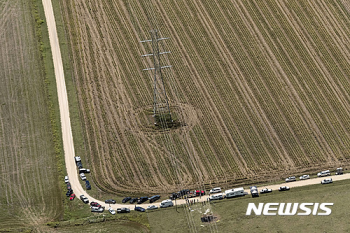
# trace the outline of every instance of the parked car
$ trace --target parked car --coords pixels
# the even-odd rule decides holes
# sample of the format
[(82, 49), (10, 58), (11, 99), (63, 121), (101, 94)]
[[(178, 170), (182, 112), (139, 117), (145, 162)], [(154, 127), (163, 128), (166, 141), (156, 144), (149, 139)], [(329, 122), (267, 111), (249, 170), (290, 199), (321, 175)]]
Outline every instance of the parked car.
[(222, 193), (216, 193), (218, 194), (211, 195), (209, 198), (210, 201), (216, 200), (220, 200), (224, 198), (224, 197)]
[(158, 209), (158, 207), (154, 205), (151, 205), (147, 207), (147, 211), (148, 210)]
[(82, 203), (88, 204), (89, 202), (88, 198), (83, 195), (80, 195), (80, 199), (84, 202)]
[(65, 183), (68, 183), (69, 181), (69, 180), (68, 176), (65, 176)]
[(68, 197), (72, 194), (73, 194), (73, 190), (71, 189), (69, 189), (66, 194), (67, 198)]
[(136, 211), (145, 212), (145, 209), (139, 206), (137, 206), (133, 209)]
[(155, 195), (149, 198), (150, 203), (152, 203), (160, 199), (161, 196), (159, 195)]
[(178, 197), (181, 197), (189, 193), (191, 191), (188, 189), (184, 189), (178, 192)]
[(114, 211), (112, 207), (109, 207), (108, 211), (113, 215), (117, 214), (116, 213), (115, 209)]
[(285, 182), (291, 182), (296, 181), (296, 177), (295, 176), (291, 176), (287, 178), (286, 177)]
[(131, 201), (131, 197), (125, 197), (122, 201), (122, 203), (125, 203), (129, 201), (130, 199)]
[(160, 203), (160, 208), (164, 208), (173, 206), (173, 204), (172, 200), (168, 199), (169, 200), (165, 200)]
[(331, 174), (329, 170), (324, 170), (326, 171), (322, 171), (316, 175), (319, 177), (330, 176)]
[(81, 173), (79, 174), (81, 179), (84, 181), (86, 180), (86, 177), (84, 173)]
[(332, 178), (327, 178), (323, 180), (322, 179), (321, 184), (326, 184), (333, 183)]
[(118, 208), (117, 211), (117, 213), (130, 213), (130, 209), (128, 208)]
[(268, 193), (272, 192), (272, 189), (264, 188), (260, 191), (260, 194)]
[(128, 202), (131, 204), (132, 204), (138, 201), (138, 198), (133, 198)]
[(83, 168), (82, 162), (77, 162), (76, 164), (79, 169)]
[(71, 189), (71, 185), (70, 182), (68, 182), (66, 183), (67, 187), (67, 190), (70, 190)]
[(279, 186), (279, 191), (287, 191), (291, 189), (287, 186), (281, 186), (280, 188)]
[(337, 168), (337, 173), (336, 171), (335, 175), (343, 175), (343, 170), (340, 166), (340, 168)]
[(98, 208), (91, 208), (91, 212), (96, 212), (100, 213), (104, 212), (104, 208), (100, 208), (102, 207)]
[(220, 193), (221, 192), (221, 188), (219, 187), (218, 187), (211, 189), (209, 192), (210, 194), (215, 193)]
[(174, 200), (180, 197), (180, 194), (178, 193), (173, 193), (168, 197), (172, 200)]
[(203, 190), (195, 190), (196, 197), (197, 196), (204, 196), (205, 195), (205, 191)]
[(300, 175), (300, 180), (305, 180), (310, 178), (310, 176), (308, 175), (302, 175), (301, 177)]
[(82, 168), (80, 168), (79, 171), (79, 173), (90, 173), (90, 169)]
[(91, 186), (88, 180), (85, 180), (86, 189), (89, 190), (91, 190)]
[(148, 198), (147, 196), (143, 196), (145, 197), (140, 197), (140, 198), (137, 203), (137, 204), (141, 204), (149, 199)]
[(95, 207), (100, 207), (102, 206), (98, 203), (96, 202), (92, 202), (91, 201), (90, 206)]
[(74, 200), (76, 196), (74, 193), (72, 195), (71, 193), (70, 200)]
[(112, 199), (109, 199), (104, 201), (106, 202), (104, 203), (109, 204), (116, 204), (116, 201)]

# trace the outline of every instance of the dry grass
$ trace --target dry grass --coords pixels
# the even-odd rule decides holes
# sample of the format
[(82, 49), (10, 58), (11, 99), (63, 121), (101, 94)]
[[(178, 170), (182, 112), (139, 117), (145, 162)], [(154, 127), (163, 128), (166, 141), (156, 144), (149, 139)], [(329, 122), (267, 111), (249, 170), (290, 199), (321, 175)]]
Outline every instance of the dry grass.
[[(132, 191), (155, 192), (170, 192), (182, 186), (197, 187), (202, 180), (208, 185), (215, 183), (227, 184), (260, 180), (273, 180), (292, 173), (349, 165), (350, 155), (350, 85), (348, 81), (350, 51), (347, 45), (350, 40), (349, 14), (339, 1), (244, 1), (183, 1), (157, 0), (141, 1), (89, 1), (77, 0), (73, 1), (60, 1), (72, 52), (74, 79), (78, 94), (87, 150), (85, 159), (91, 166), (94, 179), (101, 189), (117, 193)], [(165, 134), (153, 130), (146, 112), (151, 109), (153, 98), (151, 74), (141, 70), (151, 65), (151, 61), (140, 57), (151, 49), (138, 41), (149, 38), (150, 11), (155, 14), (157, 24), (162, 36), (172, 38), (161, 44), (161, 51), (172, 50), (171, 56), (164, 56), (163, 64), (172, 64), (173, 68), (164, 72), (166, 86), (171, 106), (181, 109), (179, 116), (188, 125)]]

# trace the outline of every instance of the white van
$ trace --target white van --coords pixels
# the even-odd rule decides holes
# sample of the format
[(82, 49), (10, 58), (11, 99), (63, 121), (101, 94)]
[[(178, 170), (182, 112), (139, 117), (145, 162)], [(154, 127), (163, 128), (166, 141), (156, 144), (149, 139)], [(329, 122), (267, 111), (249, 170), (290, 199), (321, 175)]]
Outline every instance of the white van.
[(210, 197), (209, 199), (210, 201), (215, 200), (220, 200), (224, 198), (223, 195), (223, 193), (217, 193), (219, 194), (215, 194), (211, 196)]
[(316, 175), (319, 177), (330, 176), (331, 175), (329, 170), (324, 170), (326, 171), (322, 171)]
[(160, 203), (160, 208), (164, 208), (173, 206), (173, 204), (172, 200), (168, 199), (169, 200), (165, 200)]
[(221, 192), (221, 188), (219, 187), (215, 187), (217, 188), (214, 188), (210, 190), (210, 194), (215, 193), (220, 193)]

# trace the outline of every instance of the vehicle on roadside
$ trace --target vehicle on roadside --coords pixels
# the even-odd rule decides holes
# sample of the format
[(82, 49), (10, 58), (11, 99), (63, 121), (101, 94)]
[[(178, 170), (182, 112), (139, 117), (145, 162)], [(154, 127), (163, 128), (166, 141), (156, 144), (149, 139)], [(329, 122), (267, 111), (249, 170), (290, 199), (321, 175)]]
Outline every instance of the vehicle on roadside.
[(137, 204), (141, 204), (148, 200), (148, 197), (146, 196), (142, 197), (140, 197), (140, 198), (137, 203)]
[(179, 196), (180, 197), (181, 197), (191, 192), (190, 191), (189, 189), (184, 189), (178, 192)]
[(129, 201), (130, 199), (131, 201), (131, 197), (125, 197), (122, 201), (122, 203), (125, 203)]
[(220, 200), (224, 198), (223, 193), (217, 193), (215, 194), (210, 196), (209, 199), (211, 201), (216, 200)]
[(221, 192), (221, 188), (219, 187), (218, 187), (211, 189), (209, 192), (210, 194), (215, 193), (220, 193)]
[(332, 178), (327, 178), (323, 180), (322, 179), (321, 184), (326, 184), (333, 183)]
[(130, 213), (130, 209), (128, 208), (117, 208), (117, 213)]
[(90, 173), (90, 169), (82, 168), (80, 168), (79, 171), (79, 173)]
[(137, 206), (133, 209), (136, 211), (143, 212), (145, 212), (145, 209), (143, 207)]
[(151, 205), (147, 207), (147, 211), (148, 210), (158, 209), (159, 208), (155, 205)]
[(73, 190), (71, 189), (69, 189), (66, 193), (67, 198), (68, 197), (72, 194), (73, 194)]
[(237, 188), (228, 190), (225, 191), (225, 197), (228, 198), (237, 197), (247, 195), (247, 194), (248, 193), (244, 192), (244, 188), (243, 187), (239, 187), (241, 188)]
[(310, 176), (308, 175), (302, 175), (301, 177), (300, 175), (300, 180), (303, 180), (310, 179)]
[(69, 180), (68, 176), (65, 176), (65, 183), (68, 183), (69, 181)]
[(343, 175), (343, 170), (340, 166), (340, 168), (337, 168), (337, 173), (336, 171), (335, 175)]
[(81, 160), (82, 159), (78, 156), (73, 158), (75, 158), (75, 160), (76, 164), (79, 169), (83, 168)]
[(109, 207), (108, 211), (113, 215), (117, 214), (116, 213), (115, 209), (114, 211), (112, 207)]
[(205, 195), (205, 191), (203, 190), (195, 190), (196, 197), (197, 196), (204, 196)]
[(70, 190), (71, 189), (71, 185), (70, 182), (68, 182), (66, 183), (67, 187), (67, 190)]
[(87, 180), (85, 180), (85, 185), (87, 190), (91, 190), (91, 186), (89, 181)]
[(161, 196), (159, 195), (155, 195), (149, 198), (150, 203), (152, 203), (160, 199)]
[(96, 202), (92, 202), (91, 201), (90, 206), (95, 207), (100, 207), (102, 206), (98, 203)]
[(174, 200), (180, 197), (180, 194), (178, 193), (173, 193), (168, 197), (172, 200)]
[(138, 201), (138, 198), (133, 198), (128, 202), (131, 204), (132, 204)]
[(278, 190), (281, 191), (287, 191), (291, 189), (287, 186), (281, 186), (281, 188), (280, 186)]
[(86, 177), (84, 173), (80, 173), (79, 175), (82, 180), (85, 181), (86, 179)]
[(172, 201), (173, 200), (167, 199), (169, 200), (165, 200), (160, 203), (160, 208), (172, 207), (174, 205)]
[(100, 207), (93, 207), (92, 209), (91, 207), (91, 212), (96, 212), (100, 213), (104, 212), (104, 208)]
[(317, 174), (318, 177), (330, 176), (331, 174), (329, 170), (324, 170), (326, 171), (322, 171)]
[(260, 191), (260, 194), (268, 193), (272, 192), (272, 189), (264, 188)]
[(106, 202), (104, 203), (109, 204), (116, 204), (116, 201), (112, 199), (109, 199), (104, 201)]
[(286, 177), (285, 182), (292, 182), (296, 181), (296, 177), (295, 176), (291, 176), (287, 178)]
[(89, 202), (88, 198), (83, 195), (80, 195), (80, 199), (84, 202), (82, 203), (88, 204)]
[(70, 200), (74, 200), (76, 196), (74, 193), (72, 195), (71, 193)]
[(252, 197), (252, 198), (257, 197), (259, 197), (259, 194), (257, 186), (250, 186), (250, 190)]

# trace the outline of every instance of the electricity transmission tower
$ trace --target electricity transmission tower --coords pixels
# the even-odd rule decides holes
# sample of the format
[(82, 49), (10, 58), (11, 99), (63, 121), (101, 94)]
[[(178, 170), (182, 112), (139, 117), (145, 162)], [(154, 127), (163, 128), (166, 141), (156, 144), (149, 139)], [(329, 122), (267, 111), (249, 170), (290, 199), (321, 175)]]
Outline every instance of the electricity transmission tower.
[(159, 45), (159, 41), (165, 40), (170, 38), (158, 38), (158, 29), (154, 29), (150, 31), (151, 39), (149, 40), (140, 41), (141, 43), (150, 42), (152, 46), (152, 53), (142, 55), (142, 57), (146, 57), (153, 56), (153, 67), (144, 69), (142, 70), (147, 71), (153, 71), (154, 98), (153, 105), (153, 115), (155, 119), (155, 124), (161, 123), (172, 124), (173, 121), (171, 116), (171, 112), (169, 107), (169, 103), (165, 88), (164, 83), (162, 72), (162, 69), (171, 67), (171, 65), (162, 66), (161, 61), (161, 55), (164, 54), (170, 53), (170, 51), (160, 52)]

